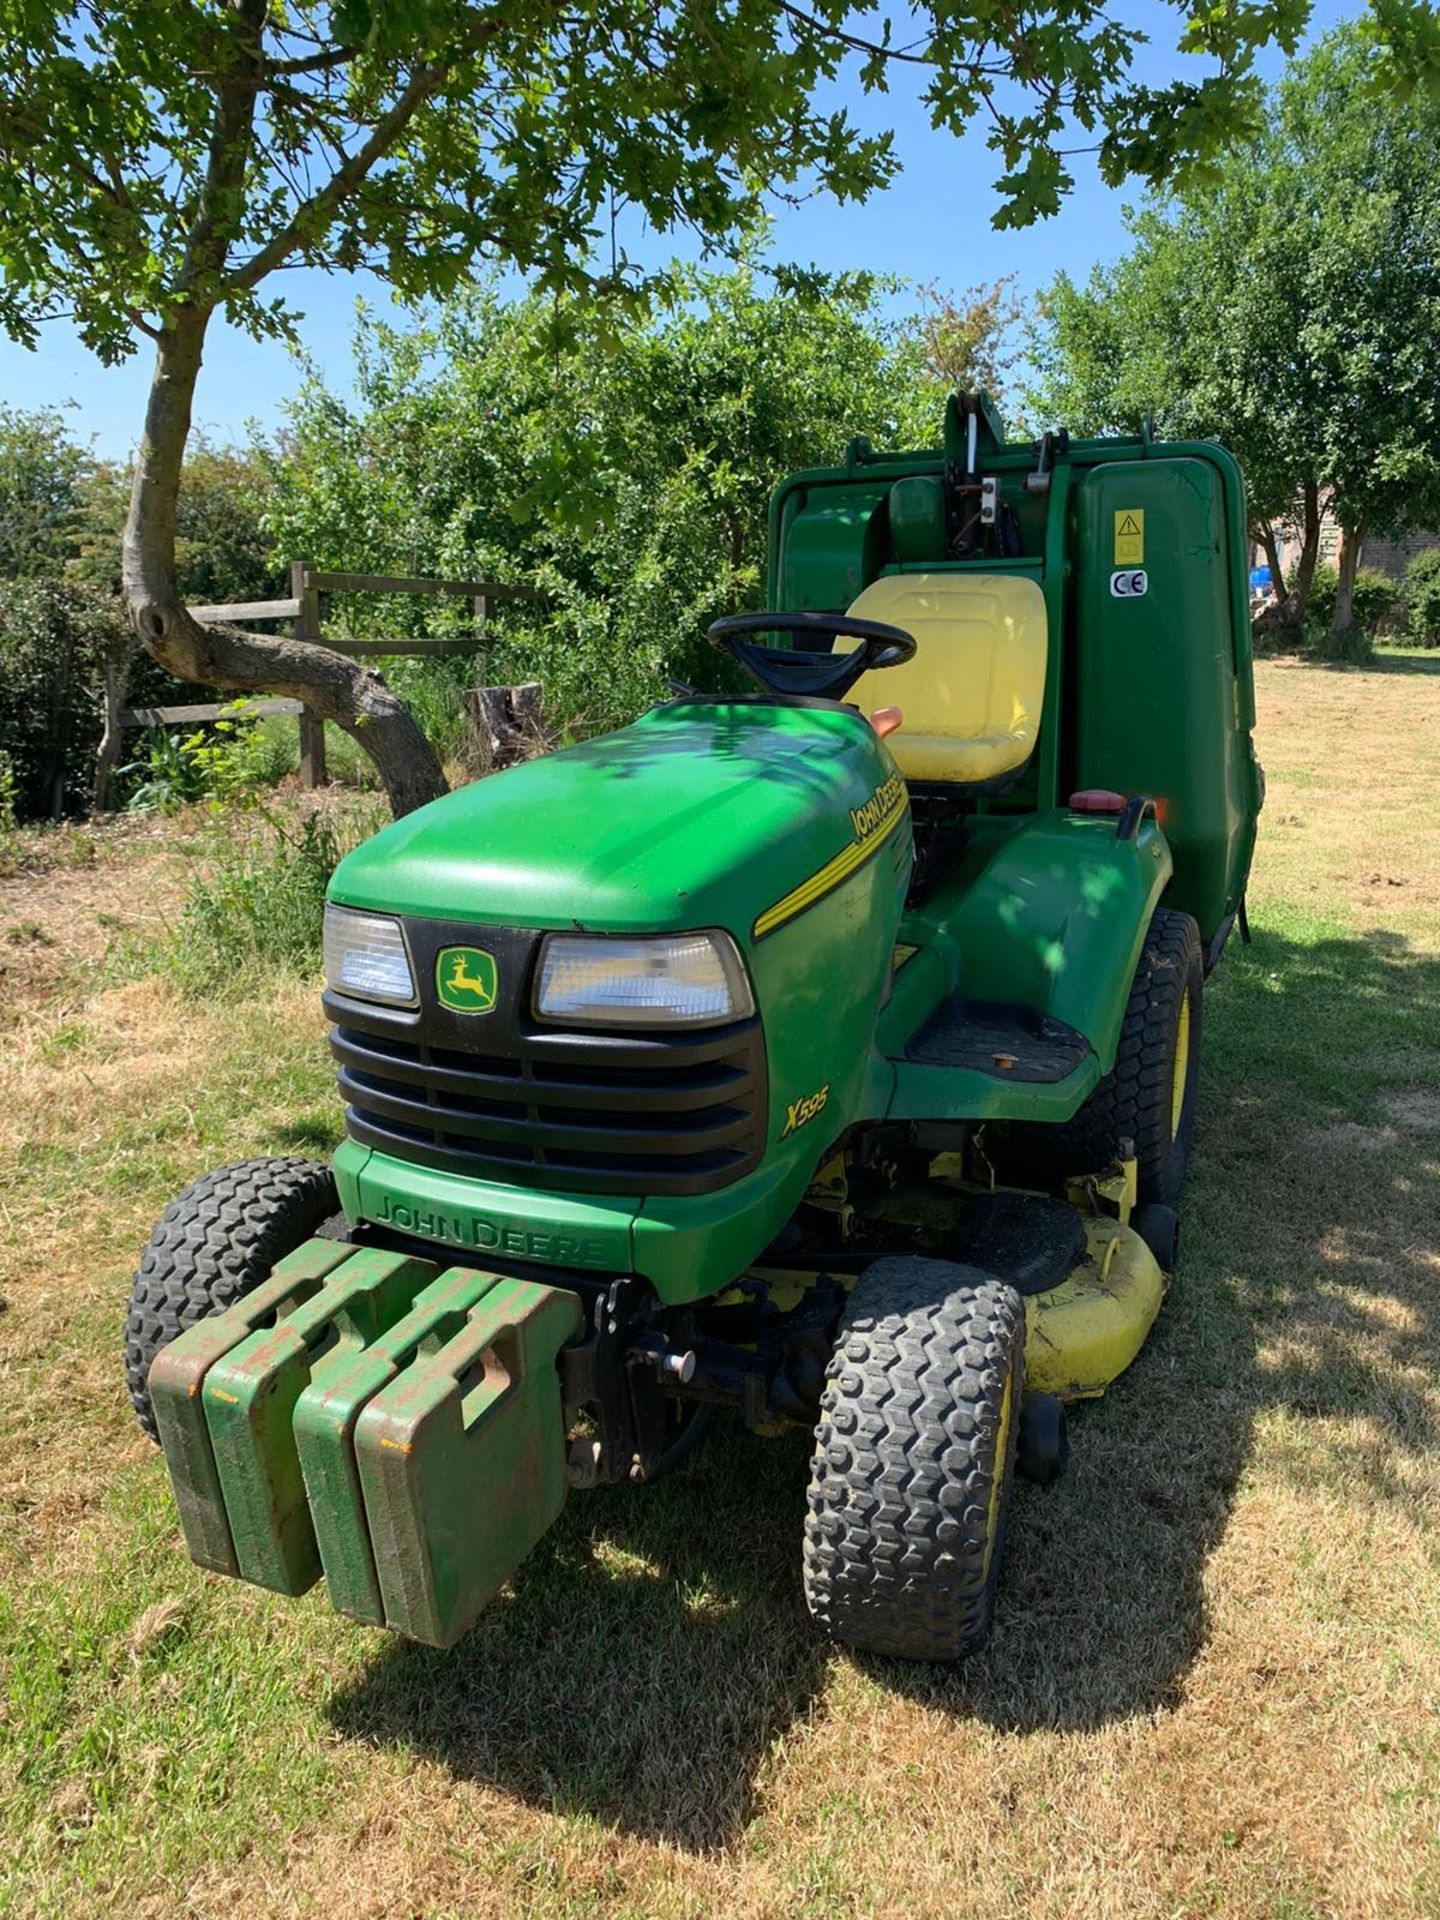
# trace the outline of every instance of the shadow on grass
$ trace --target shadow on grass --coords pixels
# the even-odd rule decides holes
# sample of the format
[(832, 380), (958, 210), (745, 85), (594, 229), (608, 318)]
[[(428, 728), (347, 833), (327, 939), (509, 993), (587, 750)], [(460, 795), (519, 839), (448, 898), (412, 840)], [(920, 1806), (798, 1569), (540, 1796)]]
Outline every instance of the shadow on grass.
[(343, 1129), (331, 1102), (318, 1111), (298, 1116), (293, 1120), (271, 1126), (268, 1144), (278, 1150), (305, 1153), (318, 1156), (331, 1154), (343, 1139)]
[(1405, 648), (1378, 652), (1365, 664), (1366, 670), (1386, 673), (1440, 676), (1440, 649)]
[[(1422, 1391), (1440, 1347), (1433, 1255), (1440, 1196), (1433, 1127), (1440, 1122), (1440, 965), (1390, 935), (1297, 942), (1262, 930), (1249, 952), (1235, 951), (1210, 989), (1201, 1135), (1178, 1283), (1144, 1354), (1105, 1400), (1076, 1411), (1071, 1475), (1051, 1490), (1017, 1486), (996, 1633), (983, 1654), (957, 1670), (864, 1660), (875, 1681), (953, 1717), (1007, 1730), (1088, 1729), (1173, 1706), (1206, 1639), (1205, 1565), (1223, 1532), (1261, 1414), (1344, 1422), (1315, 1445), (1280, 1448), (1290, 1478), (1316, 1477), (1363, 1500), (1406, 1499), (1405, 1469), (1440, 1443)], [(695, 1851), (731, 1843), (750, 1819), (757, 1767), (821, 1689), (828, 1653), (805, 1624), (797, 1567), (807, 1457), (803, 1437), (772, 1444), (722, 1426), (682, 1475), (658, 1488), (578, 1496), (501, 1603), (460, 1647), (442, 1655), (396, 1643), (331, 1708), (337, 1728), (354, 1737), (413, 1748), (554, 1811), (577, 1812)]]
[(1440, 649), (1429, 649), (1392, 647), (1377, 651), (1362, 660), (1329, 659), (1307, 647), (1265, 648), (1257, 652), (1257, 661), (1288, 667), (1299, 667), (1333, 673), (1376, 673), (1401, 675), (1440, 676)]
[(681, 1472), (650, 1489), (608, 1488), (576, 1497), (498, 1602), (460, 1646), (442, 1653), (394, 1641), (355, 1688), (332, 1702), (331, 1716), (342, 1733), (431, 1753), (460, 1777), (486, 1779), (554, 1812), (587, 1815), (696, 1852), (726, 1844), (750, 1818), (756, 1769), (767, 1747), (810, 1708), (828, 1653), (808, 1626), (798, 1588), (798, 1553), (808, 1452), (803, 1436), (768, 1442), (723, 1422)]

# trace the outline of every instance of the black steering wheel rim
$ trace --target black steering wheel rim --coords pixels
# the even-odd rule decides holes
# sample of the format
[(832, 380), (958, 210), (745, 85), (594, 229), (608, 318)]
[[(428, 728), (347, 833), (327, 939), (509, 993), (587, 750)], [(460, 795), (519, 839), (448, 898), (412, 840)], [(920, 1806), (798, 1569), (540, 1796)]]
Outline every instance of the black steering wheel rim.
[[(900, 665), (914, 657), (918, 646), (913, 635), (901, 628), (840, 613), (808, 611), (764, 611), (722, 617), (707, 629), (706, 639), (718, 649), (729, 653), (765, 691), (781, 696), (841, 699), (865, 672)], [(842, 654), (797, 648), (781, 649), (761, 645), (748, 636), (779, 632), (833, 639), (848, 637), (861, 642), (854, 651)]]

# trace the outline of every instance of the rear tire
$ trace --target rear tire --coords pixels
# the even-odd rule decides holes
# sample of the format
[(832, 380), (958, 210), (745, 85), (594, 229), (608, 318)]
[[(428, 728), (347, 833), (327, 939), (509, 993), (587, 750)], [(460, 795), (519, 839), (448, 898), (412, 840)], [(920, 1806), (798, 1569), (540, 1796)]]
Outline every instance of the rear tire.
[(1130, 1216), (1129, 1225), (1145, 1244), (1165, 1274), (1173, 1277), (1176, 1271), (1180, 1238), (1180, 1224), (1178, 1216), (1172, 1208), (1153, 1203), (1136, 1207)]
[(1059, 1399), (1050, 1393), (1025, 1393), (1022, 1401), (1016, 1462), (1016, 1470), (1020, 1477), (1040, 1486), (1051, 1486), (1062, 1477), (1068, 1468), (1070, 1454), (1066, 1411)]
[(229, 1307), (267, 1278), (277, 1261), (304, 1244), (339, 1207), (333, 1175), (326, 1164), (277, 1156), (228, 1165), (198, 1179), (169, 1206), (154, 1231), (133, 1282), (124, 1336), (126, 1386), (141, 1426), (152, 1440), (159, 1440), (147, 1381), (156, 1354), (188, 1327)]
[(1048, 1180), (1101, 1171), (1122, 1157), (1129, 1141), (1137, 1162), (1138, 1202), (1175, 1206), (1183, 1187), (1194, 1137), (1202, 1030), (1203, 954), (1197, 925), (1190, 915), (1161, 907), (1152, 916), (1126, 1008), (1115, 1065), (1071, 1120), (1058, 1126), (1020, 1125), (1010, 1130), (1016, 1170), (1040, 1167)]
[(837, 1638), (867, 1652), (925, 1661), (951, 1661), (977, 1651), (991, 1630), (1020, 1421), (1025, 1313), (1016, 1291), (979, 1269), (923, 1258), (885, 1258), (868, 1267), (850, 1297), (831, 1358), (813, 1453), (803, 1560), (805, 1596), (813, 1619)]

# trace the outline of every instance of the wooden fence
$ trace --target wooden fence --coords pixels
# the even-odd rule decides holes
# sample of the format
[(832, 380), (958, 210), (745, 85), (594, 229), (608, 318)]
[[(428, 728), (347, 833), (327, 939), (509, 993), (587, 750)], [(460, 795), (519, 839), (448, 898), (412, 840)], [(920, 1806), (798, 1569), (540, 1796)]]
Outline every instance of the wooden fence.
[[(324, 646), (350, 657), (474, 655), (484, 647), (490, 606), (498, 602), (536, 599), (533, 589), (485, 581), (373, 575), (321, 570), (306, 562), (294, 562), (291, 569), (291, 596), (272, 600), (192, 606), (188, 610), (199, 623), (236, 625), (244, 630), (254, 623), (288, 622), (296, 639)], [(440, 637), (362, 639), (325, 633), (332, 594), (459, 596), (472, 602), (475, 629), (471, 634)], [(312, 789), (326, 780), (324, 728), (322, 718), (296, 699), (232, 700), (219, 703), (126, 709), (120, 716), (120, 726), (127, 729), (174, 724), (204, 724), (236, 713), (295, 716), (299, 723), (301, 783)], [(496, 690), (477, 688), (478, 714), (487, 710), (486, 695)]]

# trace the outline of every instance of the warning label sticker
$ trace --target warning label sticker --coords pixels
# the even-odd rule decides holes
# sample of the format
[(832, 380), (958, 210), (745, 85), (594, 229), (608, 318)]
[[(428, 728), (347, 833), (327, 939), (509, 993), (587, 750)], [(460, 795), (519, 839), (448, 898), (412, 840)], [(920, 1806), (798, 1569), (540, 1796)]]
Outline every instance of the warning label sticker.
[(1114, 550), (1113, 563), (1116, 568), (1142, 566), (1144, 562), (1144, 510), (1117, 510), (1114, 515)]

